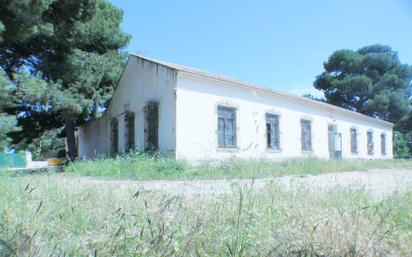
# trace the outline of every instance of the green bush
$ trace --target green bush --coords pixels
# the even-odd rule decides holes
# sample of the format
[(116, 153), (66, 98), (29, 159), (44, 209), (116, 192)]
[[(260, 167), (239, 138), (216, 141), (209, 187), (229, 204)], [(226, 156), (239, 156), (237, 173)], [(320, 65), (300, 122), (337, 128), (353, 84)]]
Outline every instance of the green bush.
[(394, 142), (393, 140), (394, 146), (394, 157), (397, 158), (409, 158), (410, 156), (410, 154), (408, 144), (405, 135), (402, 134), (402, 133), (395, 131), (393, 137), (394, 135)]

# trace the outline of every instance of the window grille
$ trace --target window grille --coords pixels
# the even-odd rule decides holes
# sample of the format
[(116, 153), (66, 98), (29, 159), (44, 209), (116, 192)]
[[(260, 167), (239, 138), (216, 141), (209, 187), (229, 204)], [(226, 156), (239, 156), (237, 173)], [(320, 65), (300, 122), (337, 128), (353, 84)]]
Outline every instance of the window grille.
[(220, 106), (218, 106), (218, 146), (223, 148), (227, 148), (236, 147), (236, 112), (235, 108)]
[(158, 133), (159, 127), (159, 106), (158, 102), (150, 101), (146, 104), (145, 109), (145, 151), (150, 152), (154, 152), (158, 151), (159, 147), (159, 131)]
[(267, 147), (268, 149), (272, 149), (279, 150), (280, 148), (279, 126), (279, 117), (278, 115), (270, 114), (266, 114), (266, 137)]
[(135, 114), (131, 112), (127, 112), (125, 116), (125, 150), (128, 151), (133, 150), (135, 142)]
[(111, 122), (111, 151), (113, 154), (117, 154), (118, 152), (118, 121), (117, 119), (113, 119)]
[(312, 142), (311, 123), (313, 123), (309, 120), (301, 120), (301, 136), (302, 150), (307, 151), (313, 150), (312, 149)]

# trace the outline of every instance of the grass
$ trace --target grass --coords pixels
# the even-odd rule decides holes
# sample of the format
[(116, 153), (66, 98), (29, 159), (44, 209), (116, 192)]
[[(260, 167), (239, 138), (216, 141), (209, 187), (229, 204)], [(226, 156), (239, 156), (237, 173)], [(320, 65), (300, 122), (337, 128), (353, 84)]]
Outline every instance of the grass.
[(190, 198), (139, 191), (135, 187), (99, 186), (77, 184), (74, 178), (70, 184), (59, 175), (38, 175), (16, 176), (0, 175), (0, 256), (207, 256), (411, 256), (412, 234), (412, 190), (391, 194), (381, 199), (374, 198), (364, 189), (358, 186), (347, 189), (337, 187), (323, 193), (296, 186), (295, 191), (285, 191), (278, 185), (272, 184), (262, 191), (255, 192), (252, 187), (233, 186), (233, 192), (214, 198)]
[(293, 159), (277, 162), (273, 162), (266, 160), (241, 160), (233, 159), (215, 164), (204, 164), (197, 166), (191, 166), (183, 161), (177, 161), (172, 158), (157, 156), (151, 156), (135, 153), (123, 156), (119, 156), (111, 158), (101, 158), (93, 160), (86, 160), (78, 161), (66, 166), (64, 170), (70, 174), (88, 176), (96, 176), (120, 178), (141, 179), (147, 180), (154, 179), (223, 179), (246, 178), (255, 178), (274, 177), (288, 175), (316, 175), (324, 173), (358, 170), (367, 170), (377, 168), (412, 168), (412, 160), (347, 160), (332, 161), (317, 159)]

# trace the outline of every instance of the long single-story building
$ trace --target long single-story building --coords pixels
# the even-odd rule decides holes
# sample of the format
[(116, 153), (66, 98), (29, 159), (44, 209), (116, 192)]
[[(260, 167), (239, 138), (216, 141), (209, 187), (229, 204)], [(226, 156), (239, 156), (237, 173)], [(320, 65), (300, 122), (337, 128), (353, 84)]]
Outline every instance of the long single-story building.
[(234, 79), (178, 65), (155, 60), (132, 53), (128, 60), (116, 90), (107, 109), (101, 118), (90, 121), (79, 128), (77, 136), (79, 156), (83, 158), (92, 158), (102, 154), (111, 154), (123, 153), (131, 150), (142, 151), (156, 151), (193, 162), (231, 158), (256, 158), (279, 159), (303, 157), (311, 157), (335, 159), (374, 159), (393, 158), (392, 145), (392, 123), (377, 119), (315, 100), (261, 87)]

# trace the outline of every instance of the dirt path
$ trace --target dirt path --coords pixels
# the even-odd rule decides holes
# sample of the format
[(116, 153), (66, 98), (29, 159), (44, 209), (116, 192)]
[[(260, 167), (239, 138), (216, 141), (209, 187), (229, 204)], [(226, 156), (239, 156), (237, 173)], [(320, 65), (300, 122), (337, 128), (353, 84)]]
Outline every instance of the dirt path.
[(250, 180), (155, 180), (149, 181), (121, 180), (103, 179), (88, 177), (72, 177), (64, 176), (61, 182), (68, 186), (95, 186), (99, 188), (106, 188), (110, 190), (130, 190), (153, 191), (170, 194), (184, 195), (190, 197), (202, 196), (203, 197), (212, 197), (216, 195), (231, 192), (234, 186), (241, 186), (253, 184), (255, 190), (260, 190), (271, 183), (277, 183), (287, 190), (292, 190), (297, 187), (304, 186), (320, 191), (324, 191), (336, 186), (342, 186), (348, 188), (358, 185), (362, 186), (376, 196), (381, 196), (394, 191), (401, 191), (408, 187), (412, 187), (412, 169), (389, 169), (379, 170), (375, 170), (332, 173), (314, 176), (288, 176), (273, 178)]

